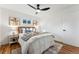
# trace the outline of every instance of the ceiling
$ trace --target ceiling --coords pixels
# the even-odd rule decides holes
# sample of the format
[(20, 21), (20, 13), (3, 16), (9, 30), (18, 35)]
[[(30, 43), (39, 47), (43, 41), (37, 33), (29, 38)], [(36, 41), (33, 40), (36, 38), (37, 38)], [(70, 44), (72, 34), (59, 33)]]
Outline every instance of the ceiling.
[[(16, 11), (26, 14), (35, 16), (33, 15), (35, 15), (35, 10), (27, 5), (28, 4), (0, 4), (0, 7), (5, 8)], [(73, 5), (63, 4), (40, 4), (40, 8), (51, 7), (48, 11), (43, 11), (39, 13), (44, 13), (42, 14), (46, 13), (44, 14), (48, 13), (51, 13), (57, 11), (55, 12), (60, 11), (68, 8)], [(36, 4), (30, 4), (32, 5), (36, 7)]]

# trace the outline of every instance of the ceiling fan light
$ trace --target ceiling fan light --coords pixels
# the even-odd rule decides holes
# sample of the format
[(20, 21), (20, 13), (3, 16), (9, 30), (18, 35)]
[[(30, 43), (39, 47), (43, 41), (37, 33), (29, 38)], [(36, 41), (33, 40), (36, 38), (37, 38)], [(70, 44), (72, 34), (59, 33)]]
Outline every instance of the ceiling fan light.
[(40, 12), (40, 10), (35, 10), (38, 12)]

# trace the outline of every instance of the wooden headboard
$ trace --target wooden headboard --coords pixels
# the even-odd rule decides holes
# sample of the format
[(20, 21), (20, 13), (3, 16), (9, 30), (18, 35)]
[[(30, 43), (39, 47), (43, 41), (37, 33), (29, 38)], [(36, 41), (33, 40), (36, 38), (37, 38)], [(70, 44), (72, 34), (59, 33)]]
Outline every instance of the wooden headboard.
[(24, 33), (29, 32), (36, 32), (36, 28), (33, 26), (22, 26), (18, 27), (18, 33), (21, 33), (26, 32)]

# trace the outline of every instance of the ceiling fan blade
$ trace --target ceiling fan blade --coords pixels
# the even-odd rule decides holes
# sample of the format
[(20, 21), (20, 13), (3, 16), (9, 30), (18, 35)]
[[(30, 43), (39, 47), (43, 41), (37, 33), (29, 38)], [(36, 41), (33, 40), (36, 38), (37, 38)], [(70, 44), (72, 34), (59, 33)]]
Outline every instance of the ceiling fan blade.
[(26, 4), (29, 6), (33, 8), (33, 9), (37, 9), (36, 8), (29, 4)]
[(39, 10), (45, 11), (51, 8), (48, 8), (50, 7), (41, 9)]
[(40, 4), (37, 4), (37, 9), (41, 9), (39, 8), (40, 6)]

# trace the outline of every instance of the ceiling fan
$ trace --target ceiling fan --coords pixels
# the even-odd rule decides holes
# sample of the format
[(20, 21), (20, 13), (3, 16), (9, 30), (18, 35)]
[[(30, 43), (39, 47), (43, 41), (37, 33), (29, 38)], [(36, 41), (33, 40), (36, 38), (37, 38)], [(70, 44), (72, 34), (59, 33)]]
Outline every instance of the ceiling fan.
[(40, 8), (40, 4), (35, 5), (38, 7), (35, 7), (29, 4), (26, 4), (37, 11), (36, 12), (35, 14), (37, 14), (41, 11), (46, 11), (50, 9), (50, 7), (47, 7), (42, 9)]

